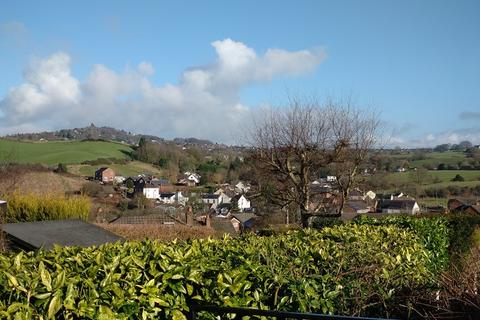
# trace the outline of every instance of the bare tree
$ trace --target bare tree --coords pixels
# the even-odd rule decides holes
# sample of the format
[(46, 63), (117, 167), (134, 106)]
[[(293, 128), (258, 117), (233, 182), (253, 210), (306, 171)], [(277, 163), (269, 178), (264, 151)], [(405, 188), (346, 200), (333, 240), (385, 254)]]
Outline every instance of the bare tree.
[(307, 101), (293, 98), (286, 107), (275, 108), (268, 111), (262, 119), (256, 122), (250, 133), (250, 139), (253, 149), (253, 157), (256, 169), (269, 185), (269, 195), (279, 206), (284, 207), (293, 205), (297, 206), (301, 214), (302, 225), (307, 226), (309, 217), (324, 208), (320, 205), (312, 205), (312, 182), (319, 177), (319, 172), (327, 168), (336, 174), (338, 178), (338, 190), (340, 202), (337, 212), (341, 214), (349, 191), (354, 184), (357, 172), (367, 157), (368, 152), (373, 146), (375, 142), (375, 135), (379, 122), (375, 114), (355, 109), (349, 100), (341, 102), (331, 100), (322, 105), (315, 99)]

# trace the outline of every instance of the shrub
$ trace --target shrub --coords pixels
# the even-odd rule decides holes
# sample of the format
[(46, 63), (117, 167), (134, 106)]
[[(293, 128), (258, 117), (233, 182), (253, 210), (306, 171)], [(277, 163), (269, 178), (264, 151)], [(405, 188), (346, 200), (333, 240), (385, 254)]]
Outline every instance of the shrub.
[(60, 162), (55, 170), (55, 172), (60, 173), (67, 173), (68, 171), (68, 169), (66, 165), (67, 164), (61, 163)]
[(22, 195), (19, 193), (4, 196), (7, 203), (7, 210), (5, 220), (8, 223), (66, 219), (81, 219), (86, 220), (90, 212), (90, 201), (85, 197), (60, 197), (48, 194), (46, 195), (38, 195), (34, 194)]
[(451, 180), (454, 181), (465, 181), (465, 178), (462, 176), (458, 174)]
[(354, 222), (358, 224), (365, 225), (374, 225), (378, 226), (383, 225), (389, 225), (398, 227), (412, 231), (418, 236), (422, 244), (432, 253), (433, 257), (429, 264), (430, 270), (434, 273), (438, 273), (444, 270), (448, 267), (450, 258), (449, 250), (451, 242), (451, 233), (448, 219), (442, 216), (430, 217), (402, 216), (388, 216), (380, 218), (371, 218), (366, 216), (362, 216)]
[(87, 195), (91, 197), (95, 197), (103, 195), (103, 189), (101, 185), (98, 182), (94, 181), (89, 181), (91, 182), (86, 182), (86, 183), (82, 185), (81, 190), (80, 190), (82, 194)]
[(5, 318), (16, 315), (20, 318), (105, 319), (157, 318), (162, 319), (186, 319), (188, 304), (194, 301), (207, 304), (337, 314), (387, 314), (389, 308), (397, 308), (406, 289), (413, 289), (427, 285), (433, 278), (427, 267), (433, 254), (419, 243), (419, 238), (412, 232), (393, 226), (373, 226), (352, 224), (317, 230), (294, 231), (283, 235), (268, 237), (247, 236), (242, 238), (215, 240), (209, 239), (163, 243), (149, 241), (120, 243), (88, 248), (68, 247), (34, 253), (0, 256), (0, 312)]

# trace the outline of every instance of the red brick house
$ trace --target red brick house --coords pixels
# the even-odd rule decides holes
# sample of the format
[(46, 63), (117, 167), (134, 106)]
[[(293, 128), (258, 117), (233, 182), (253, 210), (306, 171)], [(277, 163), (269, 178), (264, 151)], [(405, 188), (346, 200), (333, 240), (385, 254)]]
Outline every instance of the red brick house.
[(95, 172), (95, 180), (97, 180), (101, 181), (105, 183), (109, 183), (114, 181), (115, 175), (115, 171), (114, 173), (113, 169), (106, 167), (102, 167)]

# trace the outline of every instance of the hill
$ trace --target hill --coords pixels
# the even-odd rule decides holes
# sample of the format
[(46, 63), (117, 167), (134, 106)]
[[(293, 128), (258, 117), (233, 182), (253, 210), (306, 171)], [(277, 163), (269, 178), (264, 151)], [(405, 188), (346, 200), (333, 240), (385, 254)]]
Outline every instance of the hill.
[(28, 133), (22, 133), (6, 136), (7, 139), (36, 141), (43, 140), (55, 141), (58, 140), (64, 141), (65, 140), (96, 140), (100, 139), (110, 141), (115, 141), (130, 144), (137, 144), (142, 136), (143, 137), (148, 140), (159, 141), (164, 141), (164, 139), (155, 136), (138, 134), (134, 134), (130, 132), (109, 127), (96, 127), (93, 123), (90, 126), (82, 128), (64, 129), (52, 132)]
[(99, 140), (114, 141), (134, 145), (138, 144), (138, 143), (142, 137), (146, 140), (161, 143), (172, 143), (181, 146), (193, 146), (209, 148), (218, 147), (218, 145), (208, 140), (193, 138), (175, 138), (171, 141), (153, 135), (137, 134), (105, 126), (101, 127), (97, 127), (92, 123), (90, 126), (82, 128), (66, 129), (62, 129), (57, 131), (34, 133), (20, 133), (6, 136), (5, 138), (11, 140), (44, 141), (42, 140), (55, 141), (70, 141), (74, 140), (78, 141), (83, 140)]
[(25, 163), (39, 163), (48, 165), (52, 165), (60, 163), (65, 163), (69, 164), (80, 163), (87, 160), (95, 160), (99, 158), (111, 158), (126, 159), (132, 150), (130, 146), (114, 142), (98, 141), (52, 141), (28, 142), (0, 139), (0, 161), (6, 162)]

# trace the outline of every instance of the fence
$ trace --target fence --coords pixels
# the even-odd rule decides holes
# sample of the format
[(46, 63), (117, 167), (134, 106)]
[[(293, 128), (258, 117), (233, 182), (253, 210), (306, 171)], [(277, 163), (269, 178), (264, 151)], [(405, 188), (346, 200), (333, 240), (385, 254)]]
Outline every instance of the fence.
[(309, 313), (287, 312), (282, 311), (264, 310), (244, 308), (221, 307), (210, 305), (190, 305), (190, 312), (188, 318), (190, 320), (198, 320), (198, 314), (201, 312), (207, 312), (211, 314), (220, 315), (222, 319), (233, 319), (225, 317), (228, 314), (234, 314), (236, 315), (234, 319), (240, 319), (245, 316), (253, 316), (253, 319), (260, 319), (260, 317), (268, 317), (274, 319), (298, 319), (311, 320), (315, 319), (330, 320), (379, 320), (379, 318), (355, 317), (328, 315)]

